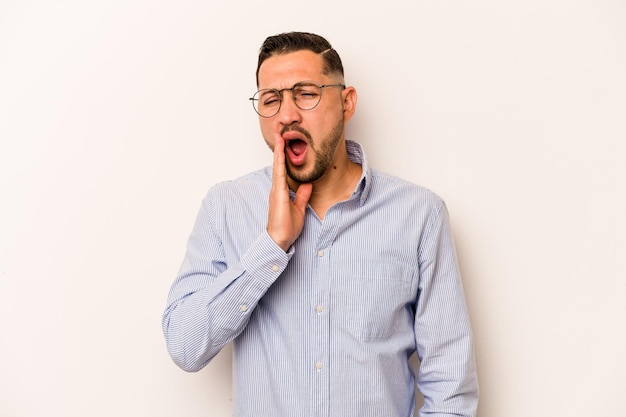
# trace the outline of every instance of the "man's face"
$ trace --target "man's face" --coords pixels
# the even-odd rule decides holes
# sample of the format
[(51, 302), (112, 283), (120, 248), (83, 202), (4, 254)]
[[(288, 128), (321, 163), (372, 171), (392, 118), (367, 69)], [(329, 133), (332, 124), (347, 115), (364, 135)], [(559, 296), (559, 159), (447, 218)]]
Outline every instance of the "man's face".
[[(339, 87), (323, 88), (321, 101), (318, 106), (311, 110), (303, 110), (297, 107), (293, 100), (291, 91), (284, 91), (279, 113), (270, 118), (259, 117), (262, 134), (269, 147), (273, 150), (276, 138), (282, 136), (285, 142), (286, 168), (290, 178), (299, 183), (314, 182), (322, 177), (337, 158), (337, 149), (344, 137), (344, 121), (343, 90)], [(322, 59), (319, 55), (307, 50), (273, 56), (264, 61), (259, 70), (259, 89), (272, 88), (278, 90), (293, 87), (297, 82), (308, 81), (320, 85), (337, 83), (342, 81), (323, 74)]]

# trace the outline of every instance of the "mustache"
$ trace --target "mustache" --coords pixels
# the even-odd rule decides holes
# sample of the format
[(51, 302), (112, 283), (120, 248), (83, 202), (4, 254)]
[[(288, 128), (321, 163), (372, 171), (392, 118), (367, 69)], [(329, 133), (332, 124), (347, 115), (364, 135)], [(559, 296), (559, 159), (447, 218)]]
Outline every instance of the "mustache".
[(300, 133), (307, 138), (307, 140), (312, 146), (313, 142), (312, 137), (310, 133), (308, 131), (301, 127), (296, 125), (287, 125), (282, 128), (280, 132), (281, 136), (282, 136), (287, 132), (293, 131), (296, 132)]

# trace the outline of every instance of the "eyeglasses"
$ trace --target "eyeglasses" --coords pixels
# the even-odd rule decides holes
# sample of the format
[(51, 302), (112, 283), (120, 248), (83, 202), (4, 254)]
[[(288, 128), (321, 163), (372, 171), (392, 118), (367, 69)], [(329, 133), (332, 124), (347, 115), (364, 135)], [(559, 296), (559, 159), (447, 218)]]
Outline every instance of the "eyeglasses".
[(256, 92), (250, 99), (256, 112), (262, 117), (266, 118), (270, 118), (276, 115), (280, 110), (283, 98), (283, 91), (291, 91), (292, 98), (297, 107), (303, 110), (311, 110), (318, 106), (321, 100), (322, 90), (327, 87), (339, 87), (346, 88), (345, 84), (333, 84), (319, 85), (309, 82), (299, 82), (292, 87), (279, 90), (273, 89), (263, 89)]

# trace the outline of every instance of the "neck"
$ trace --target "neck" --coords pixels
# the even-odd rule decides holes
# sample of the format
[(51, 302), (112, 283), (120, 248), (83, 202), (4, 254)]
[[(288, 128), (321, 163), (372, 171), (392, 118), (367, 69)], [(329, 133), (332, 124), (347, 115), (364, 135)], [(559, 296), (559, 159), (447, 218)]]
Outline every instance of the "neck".
[[(327, 173), (317, 181), (313, 183), (313, 188), (311, 196), (309, 200), (309, 204), (316, 213), (320, 219), (324, 219), (326, 211), (333, 205), (341, 201), (345, 201), (350, 197), (358, 182), (362, 171), (361, 166), (346, 158), (345, 163), (332, 165)], [(299, 184), (290, 184), (292, 189), (296, 190)]]

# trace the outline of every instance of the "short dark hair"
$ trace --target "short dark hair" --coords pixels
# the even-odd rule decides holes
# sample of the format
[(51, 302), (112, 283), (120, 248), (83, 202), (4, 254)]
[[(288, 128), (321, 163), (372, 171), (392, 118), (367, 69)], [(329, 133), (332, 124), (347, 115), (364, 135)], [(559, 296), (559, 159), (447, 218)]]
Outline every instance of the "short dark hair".
[(309, 50), (315, 53), (322, 55), (323, 63), (323, 70), (325, 75), (339, 75), (343, 79), (344, 73), (342, 63), (338, 53), (326, 39), (321, 36), (312, 33), (300, 32), (289, 32), (267, 37), (260, 49), (256, 74), (257, 87), (259, 83), (258, 75), (261, 65), (265, 60), (274, 55), (285, 54), (302, 50)]

